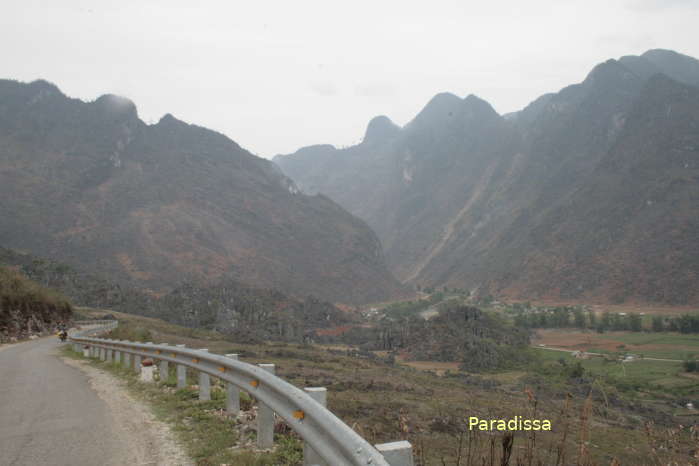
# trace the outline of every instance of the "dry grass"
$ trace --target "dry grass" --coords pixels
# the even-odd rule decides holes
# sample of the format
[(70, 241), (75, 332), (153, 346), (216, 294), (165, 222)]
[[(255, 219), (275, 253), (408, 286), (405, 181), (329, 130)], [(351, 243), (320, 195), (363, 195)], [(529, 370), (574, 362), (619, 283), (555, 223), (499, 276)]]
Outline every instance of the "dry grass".
[[(155, 342), (184, 343), (191, 347), (206, 348), (215, 353), (240, 353), (244, 362), (277, 364), (277, 374), (297, 386), (324, 386), (328, 388), (328, 407), (372, 444), (407, 438), (414, 446), (417, 465), (460, 466), (491, 465), (608, 465), (615, 459), (626, 465), (657, 464), (649, 462), (653, 447), (642, 427), (640, 414), (599, 401), (588, 395), (566, 396), (564, 391), (554, 395), (550, 387), (525, 386), (519, 376), (502, 378), (494, 387), (486, 384), (493, 381), (483, 377), (465, 379), (457, 377), (438, 377), (431, 373), (408, 367), (348, 356), (337, 350), (301, 345), (278, 343), (247, 345), (218, 339), (211, 331), (201, 333), (139, 316), (125, 316), (126, 325), (148, 326)], [(550, 432), (484, 432), (468, 430), (467, 420), (470, 415), (485, 419), (509, 419), (517, 414), (526, 418), (550, 419), (554, 429)], [(678, 431), (677, 442), (668, 449), (658, 450), (659, 458), (667, 464), (699, 464), (689, 456), (691, 441), (686, 428)]]

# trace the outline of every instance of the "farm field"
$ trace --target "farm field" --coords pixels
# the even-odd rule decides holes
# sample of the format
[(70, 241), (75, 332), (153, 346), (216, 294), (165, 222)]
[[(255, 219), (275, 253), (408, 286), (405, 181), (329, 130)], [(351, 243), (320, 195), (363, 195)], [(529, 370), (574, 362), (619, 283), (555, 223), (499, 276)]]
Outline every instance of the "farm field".
[(636, 304), (632, 303), (616, 304), (591, 304), (588, 302), (553, 300), (535, 300), (530, 303), (537, 306), (550, 307), (584, 305), (589, 306), (595, 313), (600, 314), (605, 312), (616, 313), (643, 313), (647, 315), (655, 315), (674, 316), (688, 313), (693, 314), (699, 313), (699, 309), (695, 306), (667, 306), (651, 304)]
[(630, 353), (650, 358), (685, 360), (688, 356), (699, 354), (699, 335), (695, 335), (666, 332), (655, 333), (647, 332), (634, 332), (622, 331), (606, 332), (602, 334), (591, 331), (583, 331), (575, 329), (537, 329), (531, 343), (535, 345), (544, 345), (548, 347), (591, 352), (608, 353), (619, 352)]

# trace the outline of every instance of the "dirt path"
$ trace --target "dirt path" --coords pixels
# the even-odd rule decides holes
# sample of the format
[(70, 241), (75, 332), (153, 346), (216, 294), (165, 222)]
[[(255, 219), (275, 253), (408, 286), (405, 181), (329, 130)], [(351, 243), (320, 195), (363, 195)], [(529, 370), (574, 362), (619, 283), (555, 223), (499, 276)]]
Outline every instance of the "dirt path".
[(193, 464), (176, 441), (168, 425), (156, 419), (147, 405), (131, 397), (123, 386), (123, 382), (110, 374), (99, 370), (82, 361), (66, 358), (62, 358), (65, 363), (84, 372), (88, 377), (90, 386), (107, 405), (115, 421), (114, 432), (124, 443), (130, 446), (130, 460), (128, 464), (139, 465), (189, 465)]

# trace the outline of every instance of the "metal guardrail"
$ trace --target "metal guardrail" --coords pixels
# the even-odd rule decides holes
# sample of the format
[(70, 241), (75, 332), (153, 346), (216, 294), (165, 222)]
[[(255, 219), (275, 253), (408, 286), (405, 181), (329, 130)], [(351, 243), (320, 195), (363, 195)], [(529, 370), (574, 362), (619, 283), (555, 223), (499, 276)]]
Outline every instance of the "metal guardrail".
[[(208, 391), (210, 375), (225, 381), (246, 392), (257, 399), (261, 407), (266, 406), (286, 421), (291, 428), (296, 431), (318, 456), (331, 466), (353, 465), (390, 466), (413, 466), (412, 446), (405, 441), (373, 446), (307, 393), (271, 373), (275, 369), (273, 365), (256, 365), (245, 363), (229, 357), (209, 353), (205, 350), (198, 350), (164, 344), (141, 343), (97, 338), (93, 335), (113, 329), (119, 324), (115, 321), (82, 321), (75, 324), (99, 326), (72, 333), (69, 337), (76, 351), (83, 344), (87, 355), (96, 356), (95, 349), (99, 349), (99, 357), (104, 360), (129, 363), (134, 359), (134, 369), (140, 370), (141, 358), (150, 358), (163, 362), (176, 364), (180, 368), (188, 367), (200, 373), (200, 391), (203, 384)], [(201, 374), (207, 375), (202, 383)]]

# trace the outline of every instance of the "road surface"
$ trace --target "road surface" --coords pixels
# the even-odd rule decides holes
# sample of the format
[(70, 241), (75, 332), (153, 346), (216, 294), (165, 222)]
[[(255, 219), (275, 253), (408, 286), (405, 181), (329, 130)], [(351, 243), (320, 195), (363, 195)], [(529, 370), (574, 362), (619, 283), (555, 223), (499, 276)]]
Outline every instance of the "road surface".
[(87, 376), (80, 370), (67, 365), (57, 356), (59, 341), (53, 336), (6, 347), (0, 347), (0, 466), (70, 465), (74, 466), (119, 465), (129, 464), (127, 440), (111, 431), (114, 421), (108, 405), (90, 387)]

